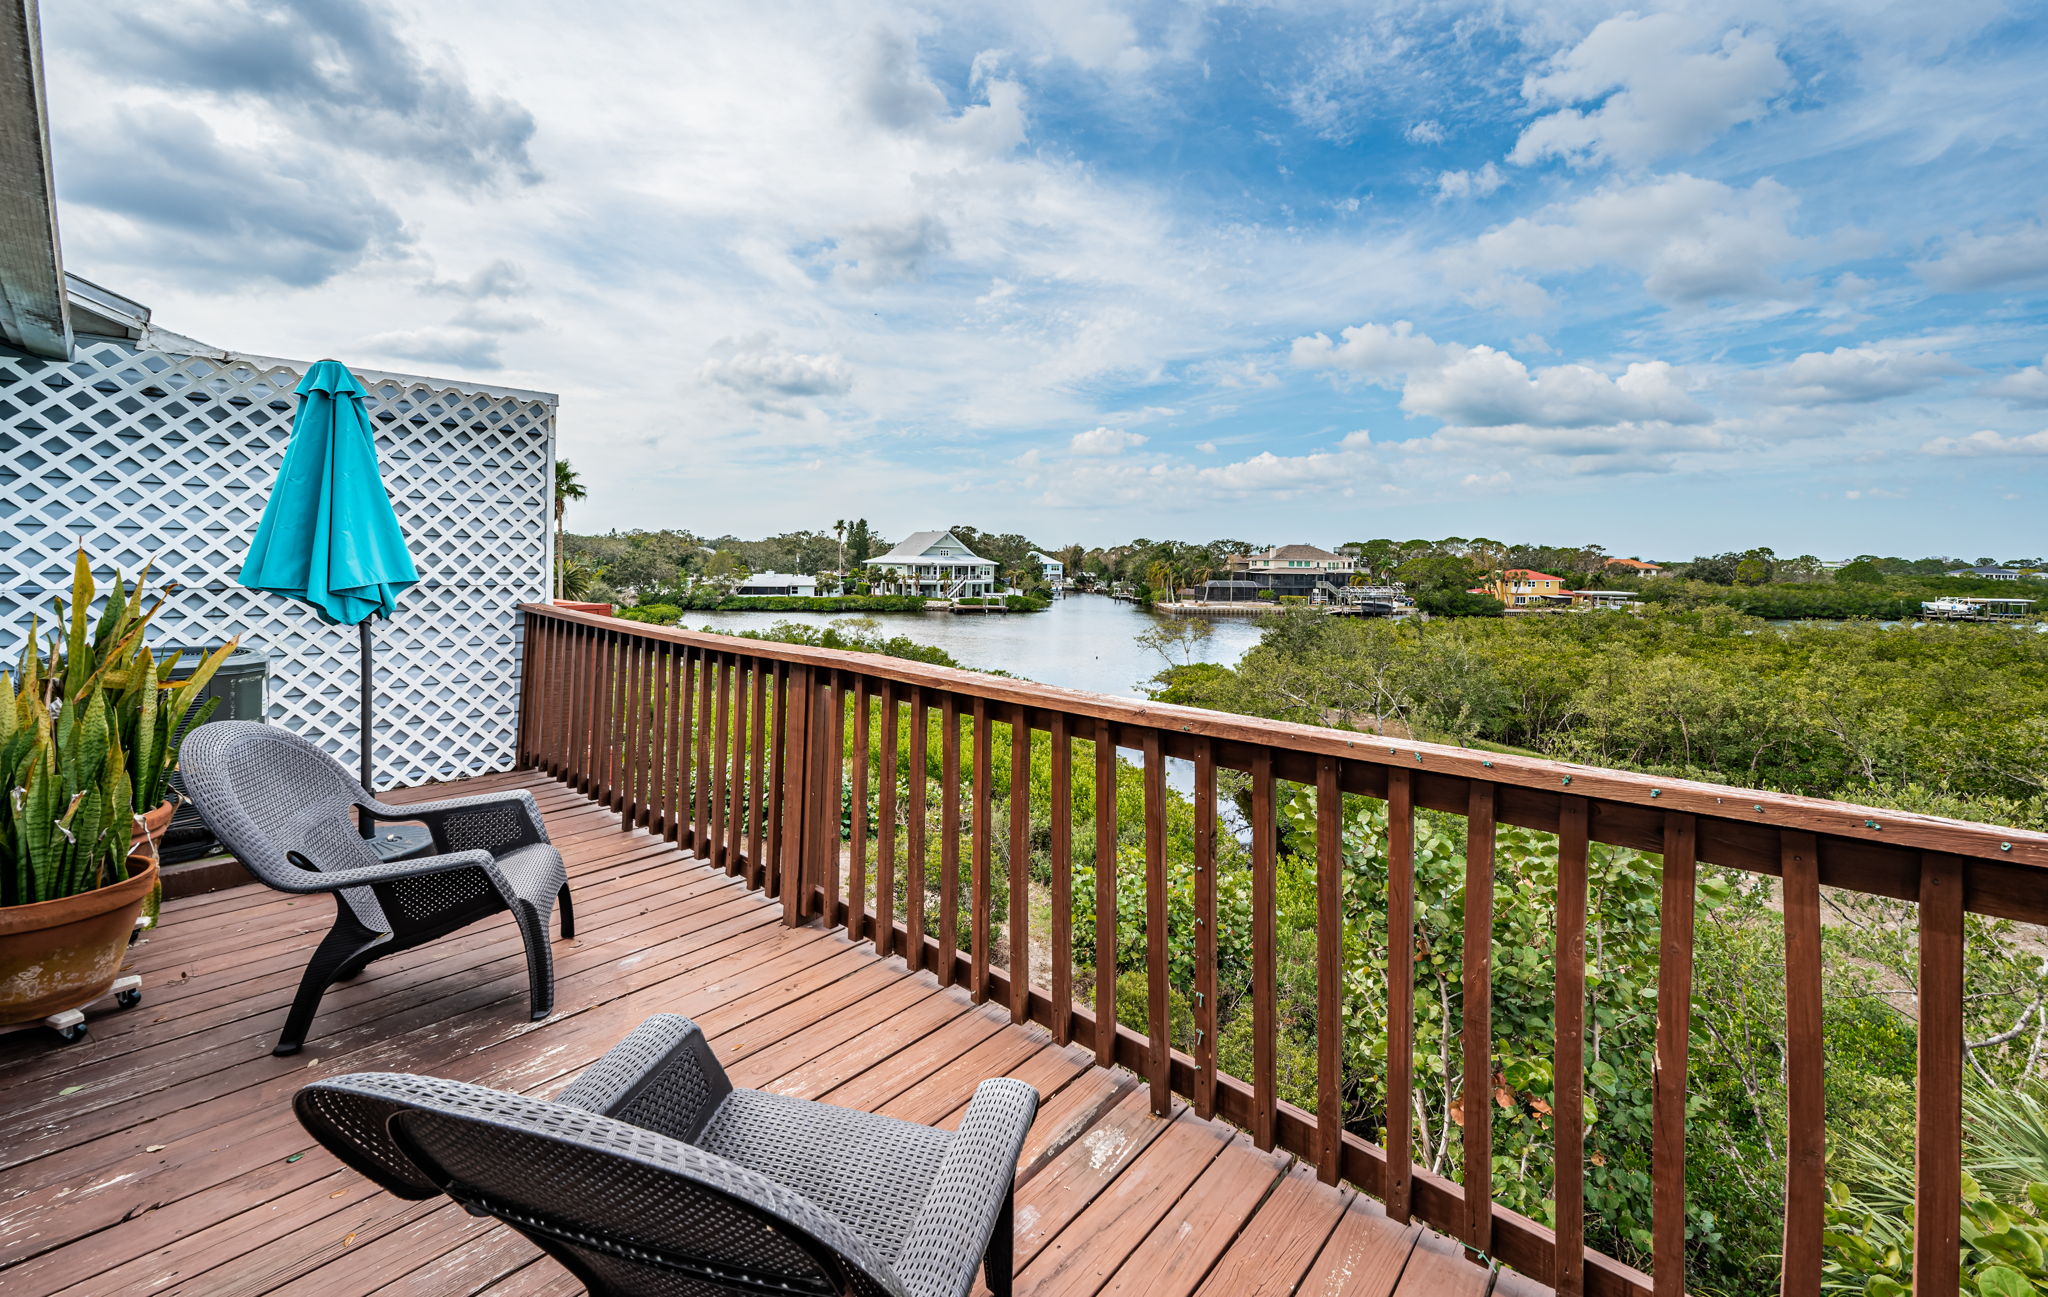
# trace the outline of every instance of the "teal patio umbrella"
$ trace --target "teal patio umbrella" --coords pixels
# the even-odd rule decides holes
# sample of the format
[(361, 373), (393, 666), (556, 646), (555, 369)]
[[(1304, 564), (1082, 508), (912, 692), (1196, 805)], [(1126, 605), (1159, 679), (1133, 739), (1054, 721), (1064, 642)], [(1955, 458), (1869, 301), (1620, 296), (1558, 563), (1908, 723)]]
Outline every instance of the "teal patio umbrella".
[(372, 785), (372, 617), (393, 615), (398, 595), (419, 579), (380, 474), (373, 426), (364, 407), (362, 386), (344, 364), (328, 358), (313, 364), (295, 390), (301, 399), (279, 476), (263, 513), (239, 577), (244, 586), (305, 601), (328, 623), (360, 628), (360, 776), (366, 791)]

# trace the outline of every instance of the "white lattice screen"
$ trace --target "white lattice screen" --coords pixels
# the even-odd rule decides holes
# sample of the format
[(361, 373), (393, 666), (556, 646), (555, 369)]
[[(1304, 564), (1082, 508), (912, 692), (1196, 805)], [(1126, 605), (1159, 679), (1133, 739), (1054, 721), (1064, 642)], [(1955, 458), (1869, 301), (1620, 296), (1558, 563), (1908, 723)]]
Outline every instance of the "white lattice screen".
[[(27, 357), (0, 347), (0, 655), (11, 669), (31, 611), (47, 610), (49, 595), (68, 588), (72, 555), (81, 543), (104, 574), (154, 561), (161, 578), (182, 586), (157, 624), (156, 643), (208, 643), (234, 636), (272, 656), (270, 719), (318, 739), (353, 769), (358, 689), (356, 631), (324, 625), (301, 603), (244, 589), (234, 581), (287, 443), (304, 364), (261, 357), (175, 354), (111, 340), (82, 338), (71, 363)], [(518, 603), (546, 596), (555, 398), (358, 370), (374, 420), (385, 481), (423, 580), (401, 599), (399, 616), (376, 626), (378, 777), (384, 787), (507, 769), (513, 764), (518, 684)]]

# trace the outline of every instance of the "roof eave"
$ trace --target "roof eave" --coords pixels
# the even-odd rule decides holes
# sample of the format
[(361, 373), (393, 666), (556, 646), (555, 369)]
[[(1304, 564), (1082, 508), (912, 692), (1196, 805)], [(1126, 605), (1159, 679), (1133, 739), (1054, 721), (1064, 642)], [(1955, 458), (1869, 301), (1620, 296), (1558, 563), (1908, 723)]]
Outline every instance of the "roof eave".
[(68, 360), (72, 349), (72, 328), (59, 242), (51, 164), (36, 0), (11, 0), (0, 11), (0, 334), (9, 343), (35, 355)]

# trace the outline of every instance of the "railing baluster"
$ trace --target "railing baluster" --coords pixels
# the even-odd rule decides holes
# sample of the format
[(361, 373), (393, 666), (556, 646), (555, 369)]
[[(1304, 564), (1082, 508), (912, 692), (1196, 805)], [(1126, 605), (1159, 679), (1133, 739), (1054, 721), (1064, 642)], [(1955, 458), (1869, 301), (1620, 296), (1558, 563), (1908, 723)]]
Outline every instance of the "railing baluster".
[(622, 828), (630, 828), (632, 819), (629, 758), (634, 716), (631, 701), (633, 660), (638, 642), (630, 637), (620, 636), (613, 640), (608, 696), (612, 712), (610, 731), (611, 745), (606, 757), (607, 783), (612, 792), (608, 804), (620, 814)]
[(643, 810), (641, 824), (652, 832), (659, 832), (663, 818), (665, 741), (669, 719), (663, 676), (667, 646), (654, 641), (645, 643), (643, 708), (645, 712), (646, 732), (643, 742), (644, 759), (642, 793)]
[(1317, 1172), (1325, 1184), (1336, 1184), (1341, 1167), (1343, 1123), (1342, 1107), (1344, 898), (1342, 892), (1341, 819), (1342, 801), (1337, 758), (1325, 756), (1317, 759), (1317, 1075)]
[(847, 691), (844, 674), (834, 669), (821, 688), (821, 704), (824, 708), (825, 741), (820, 751), (825, 777), (819, 838), (820, 862), (824, 870), (822, 908), (823, 919), (828, 926), (836, 922), (840, 901), (840, 829), (845, 773), (845, 732)]
[(1388, 875), (1387, 898), (1389, 941), (1387, 995), (1387, 1080), (1385, 1117), (1387, 1150), (1384, 1203), (1390, 1218), (1406, 1224), (1411, 1212), (1413, 1154), (1412, 1141), (1414, 994), (1414, 813), (1412, 772), (1404, 767), (1389, 768), (1386, 806)]
[(1167, 878), (1165, 828), (1165, 770), (1159, 731), (1147, 728), (1142, 739), (1146, 883), (1148, 1048), (1147, 1065), (1152, 1112), (1159, 1117), (1169, 1114), (1171, 1099), (1169, 986)]
[(804, 663), (789, 667), (784, 707), (788, 714), (786, 730), (788, 754), (784, 769), (784, 814), (786, 821), (779, 863), (780, 895), (785, 925), (797, 926), (806, 910), (807, 857), (815, 836), (816, 788), (813, 781), (816, 765), (814, 746), (817, 736), (815, 668)]
[(669, 703), (674, 716), (671, 723), (669, 742), (670, 753), (667, 839), (681, 845), (687, 840), (690, 820), (690, 802), (692, 794), (691, 731), (693, 724), (693, 706), (690, 650), (685, 646), (677, 646), (671, 655)]
[(1071, 718), (1064, 712), (1055, 712), (1051, 723), (1050, 740), (1051, 818), (1050, 835), (1052, 967), (1050, 971), (1051, 1029), (1055, 1042), (1063, 1046), (1072, 1040), (1073, 962), (1072, 931), (1072, 773)]
[(1916, 1155), (1913, 1293), (1918, 1297), (1941, 1297), (1958, 1292), (1961, 1200), (1961, 1089), (1964, 1053), (1964, 867), (1960, 857), (1925, 851), (1920, 856)]
[(960, 836), (960, 716), (958, 696), (948, 691), (941, 699), (941, 806), (939, 950), (938, 977), (944, 986), (957, 982)]
[(751, 659), (750, 754), (747, 857), (749, 885), (762, 887), (765, 867), (762, 855), (769, 791), (764, 781), (764, 763), (770, 746), (767, 735), (769, 678), (773, 668), (762, 659)]
[(907, 944), (903, 953), (910, 968), (922, 968), (926, 962), (925, 937), (927, 818), (928, 804), (928, 746), (929, 710), (923, 689), (912, 686), (907, 704), (909, 730), (907, 819), (905, 880)]
[(789, 809), (785, 796), (786, 772), (789, 766), (789, 737), (791, 690), (791, 670), (786, 663), (776, 663), (770, 687), (772, 715), (769, 765), (768, 846), (761, 870), (761, 888), (772, 896), (779, 896), (781, 884), (780, 868), (786, 835), (784, 822)]
[(1009, 842), (1007, 942), (1010, 968), (1009, 1006), (1013, 1023), (1023, 1023), (1028, 1015), (1030, 982), (1029, 879), (1029, 805), (1031, 770), (1031, 733), (1027, 711), (1021, 705), (1011, 711), (1010, 796), (1008, 818)]
[(693, 836), (693, 806), (696, 786), (702, 775), (701, 767), (693, 760), (696, 725), (695, 693), (698, 652), (687, 646), (679, 646), (676, 655), (676, 704), (681, 712), (674, 743), (677, 756), (673, 805), (673, 823), (669, 837), (696, 853), (697, 844)]
[(611, 718), (609, 703), (613, 664), (613, 638), (608, 631), (595, 631), (591, 638), (592, 679), (590, 686), (589, 737), (590, 749), (586, 759), (587, 794), (602, 804), (609, 804), (608, 764), (610, 749)]
[(991, 898), (992, 740), (987, 700), (976, 697), (972, 707), (973, 731), (973, 784), (970, 813), (972, 823), (970, 900), (972, 920), (972, 947), (970, 961), (970, 994), (977, 1003), (986, 1000), (991, 952)]
[(1786, 1297), (1819, 1291), (1822, 1279), (1824, 1206), (1826, 1200), (1825, 1159), (1821, 921), (1817, 842), (1810, 832), (1784, 831), (1780, 839), (1786, 982), (1786, 1074), (1788, 1098), (1788, 1145), (1781, 1293)]
[[(695, 746), (698, 775), (695, 786), (692, 850), (698, 858), (716, 867), (715, 854), (710, 845), (709, 832), (712, 799), (719, 795), (719, 774), (713, 763), (711, 741), (714, 728), (713, 688), (716, 669), (715, 657), (709, 651), (698, 654)], [(781, 863), (778, 854), (776, 868)]]
[(1462, 1099), (1466, 1244), (1483, 1255), (1491, 1251), (1492, 1066), (1491, 991), (1495, 824), (1495, 790), (1492, 784), (1474, 782), (1468, 793), (1463, 966), (1463, 1076)]
[(1269, 1151), (1275, 1145), (1278, 1023), (1276, 931), (1277, 891), (1277, 831), (1272, 751), (1262, 746), (1254, 750), (1251, 764), (1252, 786), (1252, 841), (1253, 1029), (1254, 1043), (1252, 1131), (1256, 1148)]
[(898, 728), (897, 686), (894, 681), (884, 679), (881, 690), (879, 723), (880, 727), (878, 820), (874, 910), (876, 951), (885, 958), (895, 947), (895, 852), (897, 837), (897, 774)]
[(1118, 831), (1117, 760), (1112, 724), (1104, 719), (1095, 726), (1095, 779), (1094, 802), (1095, 826), (1094, 880), (1095, 886), (1095, 1052), (1098, 1065), (1108, 1067), (1115, 1061), (1117, 948), (1117, 845)]
[(1193, 839), (1195, 879), (1195, 1071), (1193, 1097), (1197, 1114), (1206, 1120), (1215, 1116), (1217, 1085), (1216, 1043), (1217, 1021), (1217, 964), (1216, 821), (1217, 792), (1213, 742), (1203, 738), (1197, 742), (1194, 758), (1194, 828)]
[(730, 698), (732, 682), (732, 660), (729, 654), (720, 654), (714, 686), (715, 717), (712, 734), (713, 750), (710, 841), (713, 865), (730, 873), (736, 872), (736, 863), (728, 852), (728, 819), (731, 788), (729, 759), (730, 745)]
[(858, 942), (865, 936), (868, 877), (867, 859), (871, 697), (868, 677), (862, 676), (856, 680), (855, 692), (852, 773), (850, 867), (847, 928), (851, 940)]
[(1553, 1087), (1555, 1236), (1556, 1240), (1553, 1286), (1559, 1297), (1578, 1297), (1583, 1291), (1584, 1241), (1584, 1143), (1583, 1104), (1586, 929), (1588, 906), (1588, 806), (1584, 798), (1568, 795), (1561, 799), (1558, 839), (1558, 874), (1556, 908)]
[(748, 713), (749, 659), (736, 655), (732, 664), (731, 716), (732, 750), (726, 848), (729, 861), (729, 871), (750, 881), (751, 864), (746, 851), (750, 802), (747, 769), (752, 723)]
[(624, 713), (622, 728), (623, 738), (620, 758), (622, 827), (630, 829), (641, 822), (644, 811), (645, 783), (642, 753), (646, 724), (644, 675), (646, 644), (638, 638), (629, 637), (622, 642), (623, 687), (621, 691)]
[(601, 756), (602, 781), (605, 803), (615, 811), (624, 811), (625, 801), (621, 773), (621, 763), (624, 751), (626, 718), (622, 695), (626, 678), (625, 667), (630, 641), (626, 636), (612, 634), (607, 636), (604, 680), (605, 742)]
[(568, 683), (572, 715), (566, 773), (572, 787), (588, 797), (593, 787), (591, 777), (594, 724), (592, 716), (592, 705), (597, 687), (597, 660), (593, 645), (598, 634), (595, 628), (577, 627), (573, 633), (572, 654), (574, 675)]
[(1652, 1196), (1652, 1276), (1656, 1297), (1679, 1297), (1685, 1291), (1685, 1115), (1694, 947), (1697, 823), (1689, 813), (1666, 813), (1665, 824), (1653, 1103)]

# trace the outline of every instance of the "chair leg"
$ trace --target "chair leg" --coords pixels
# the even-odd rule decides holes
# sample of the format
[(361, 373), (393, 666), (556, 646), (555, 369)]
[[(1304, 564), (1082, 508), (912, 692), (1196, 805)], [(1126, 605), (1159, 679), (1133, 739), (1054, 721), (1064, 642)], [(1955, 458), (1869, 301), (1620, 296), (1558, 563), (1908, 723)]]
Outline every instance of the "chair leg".
[(535, 1022), (544, 1019), (552, 1012), (553, 998), (552, 953), (548, 935), (547, 915), (524, 901), (516, 901), (511, 908), (519, 927), (526, 950), (529, 974), (530, 1016)]
[(560, 929), (562, 938), (569, 939), (575, 937), (575, 929), (572, 900), (569, 887), (565, 882), (558, 895), (558, 902), (560, 913)]
[(1002, 1205), (984, 1257), (984, 1267), (987, 1284), (992, 1297), (1012, 1297), (1014, 1262), (1014, 1182), (1006, 1191)]
[(326, 988), (335, 981), (366, 964), (384, 940), (381, 934), (371, 933), (342, 918), (323, 938), (304, 970), (299, 988), (273, 1054), (280, 1056), (296, 1054), (302, 1047)]

